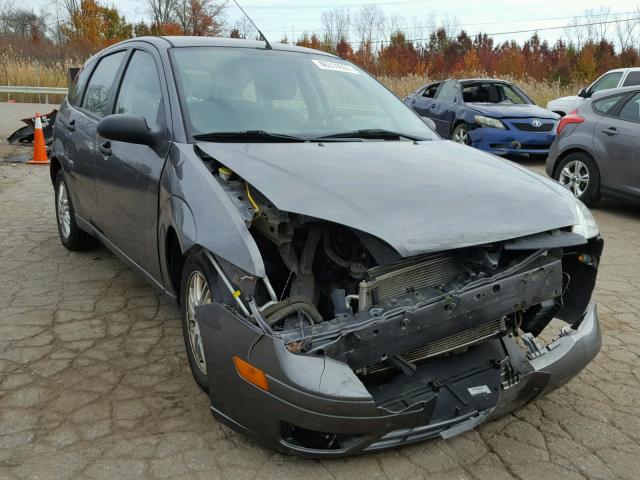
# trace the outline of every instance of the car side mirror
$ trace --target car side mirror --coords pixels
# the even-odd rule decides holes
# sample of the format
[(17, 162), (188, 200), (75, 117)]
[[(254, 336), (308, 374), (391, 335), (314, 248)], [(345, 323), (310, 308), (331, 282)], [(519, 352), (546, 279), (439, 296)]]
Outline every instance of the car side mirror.
[(583, 88), (579, 91), (578, 96), (583, 98), (587, 98), (590, 96), (589, 91), (585, 88)]
[(159, 142), (159, 133), (153, 131), (149, 128), (145, 119), (141, 116), (125, 114), (113, 114), (105, 117), (97, 124), (97, 133), (108, 140), (119, 141), (129, 143), (146, 145), (153, 148)]
[(430, 128), (435, 131), (436, 131), (436, 125), (434, 121), (430, 118), (426, 117), (421, 117), (424, 123)]

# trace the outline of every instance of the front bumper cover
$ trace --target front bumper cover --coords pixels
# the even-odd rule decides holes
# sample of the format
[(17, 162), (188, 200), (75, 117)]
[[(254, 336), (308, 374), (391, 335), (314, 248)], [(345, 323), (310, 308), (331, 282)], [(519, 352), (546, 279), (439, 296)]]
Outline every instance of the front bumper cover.
[[(270, 337), (218, 304), (198, 308), (198, 319), (203, 337), (209, 375), (211, 408), (215, 417), (232, 428), (249, 435), (270, 448), (293, 455), (316, 458), (345, 456), (384, 449), (437, 437), (448, 438), (469, 430), (489, 419), (502, 415), (564, 384), (581, 371), (600, 351), (601, 337), (595, 304), (590, 304), (578, 327), (565, 329), (557, 339), (546, 347), (531, 346), (528, 353), (523, 351), (510, 336), (488, 341), (465, 353), (448, 358), (440, 363), (435, 359), (421, 366), (413, 377), (398, 377), (412, 387), (411, 401), (406, 408), (381, 400), (378, 393), (368, 391), (348, 366), (327, 357), (297, 355), (289, 352), (280, 339)], [(236, 371), (232, 359), (233, 354), (245, 358), (266, 373), (270, 387), (268, 393), (241, 379)], [(323, 432), (334, 440), (321, 448), (311, 448), (290, 434), (293, 429), (302, 432)]]

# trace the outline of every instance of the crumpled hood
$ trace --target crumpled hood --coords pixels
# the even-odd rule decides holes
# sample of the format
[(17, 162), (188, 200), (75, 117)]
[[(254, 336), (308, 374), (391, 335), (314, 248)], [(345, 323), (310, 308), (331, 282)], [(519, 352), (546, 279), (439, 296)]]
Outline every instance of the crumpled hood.
[(484, 115), (496, 118), (533, 118), (556, 119), (557, 115), (542, 107), (535, 105), (507, 105), (478, 103), (467, 103), (466, 105)]
[(560, 185), (511, 162), (450, 141), (437, 140), (421, 142), (392, 142), (274, 143), (197, 143), (200, 149), (234, 171), (262, 193), (280, 210), (316, 217), (360, 230), (382, 239), (404, 257), (448, 249), (500, 241), (567, 226), (577, 223), (575, 198)]

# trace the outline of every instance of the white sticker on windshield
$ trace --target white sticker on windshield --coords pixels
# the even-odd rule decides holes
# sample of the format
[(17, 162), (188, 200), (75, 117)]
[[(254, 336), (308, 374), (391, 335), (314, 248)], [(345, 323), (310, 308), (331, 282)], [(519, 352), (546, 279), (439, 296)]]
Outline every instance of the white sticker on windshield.
[(338, 71), (338, 72), (354, 74), (361, 74), (356, 69), (349, 65), (344, 64), (330, 61), (313, 59), (312, 62), (319, 68), (325, 70)]
[(491, 392), (490, 388), (486, 385), (480, 385), (482, 386), (477, 386), (469, 388), (468, 389), (469, 393), (473, 396), (475, 396), (483, 394), (491, 394)]

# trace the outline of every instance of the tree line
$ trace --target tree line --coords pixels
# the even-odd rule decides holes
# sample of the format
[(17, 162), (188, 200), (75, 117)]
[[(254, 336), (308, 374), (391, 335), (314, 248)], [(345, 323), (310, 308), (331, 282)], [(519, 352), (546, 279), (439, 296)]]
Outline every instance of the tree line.
[[(469, 75), (528, 77), (538, 80), (551, 80), (564, 84), (587, 81), (612, 68), (640, 65), (640, 10), (614, 15), (609, 7), (586, 11), (568, 22), (561, 38), (551, 45), (534, 31), (523, 43), (510, 40), (498, 41), (496, 36), (485, 33), (470, 33), (460, 26), (455, 18), (438, 19), (434, 16), (413, 17), (409, 23), (406, 18), (386, 14), (376, 5), (366, 5), (357, 9), (337, 8), (324, 10), (320, 18), (321, 30), (283, 34), (278, 40), (333, 53), (358, 64), (376, 75), (399, 76), (414, 74), (436, 78)], [(0, 53), (38, 58), (43, 61), (74, 58), (81, 59), (107, 46), (135, 36), (154, 35), (228, 36), (234, 38), (257, 38), (257, 32), (246, 18), (229, 20), (229, 3), (212, 0), (147, 0), (147, 20), (135, 23), (128, 22), (118, 9), (99, 0), (60, 0), (55, 15), (39, 13), (7, 3), (0, 7)]]

